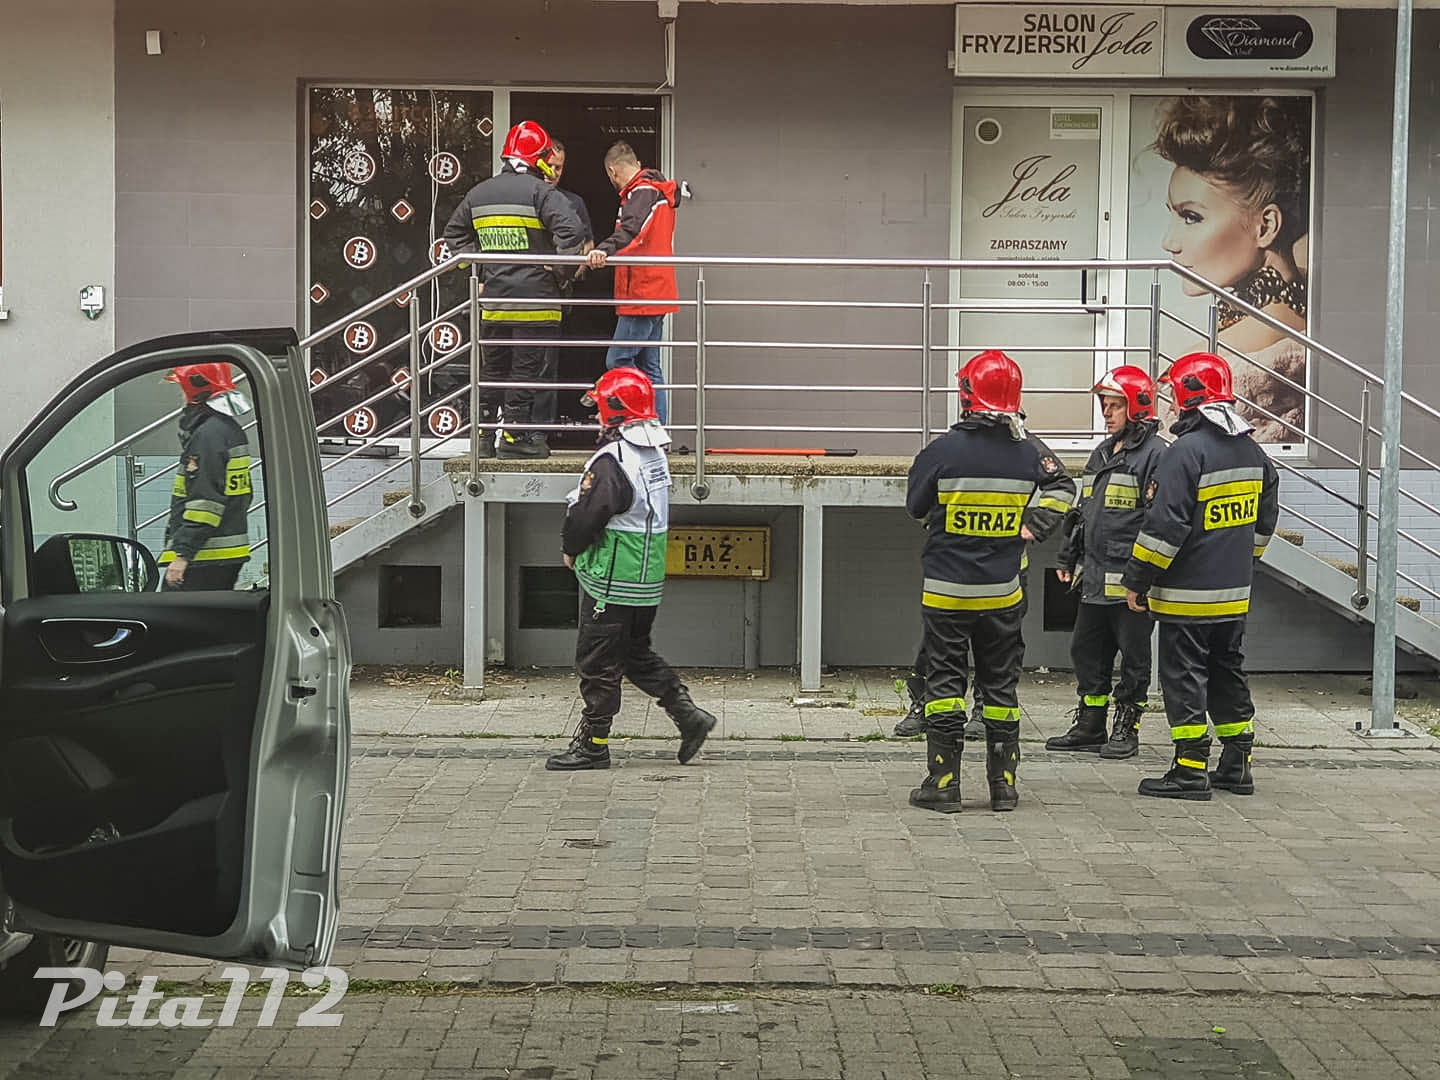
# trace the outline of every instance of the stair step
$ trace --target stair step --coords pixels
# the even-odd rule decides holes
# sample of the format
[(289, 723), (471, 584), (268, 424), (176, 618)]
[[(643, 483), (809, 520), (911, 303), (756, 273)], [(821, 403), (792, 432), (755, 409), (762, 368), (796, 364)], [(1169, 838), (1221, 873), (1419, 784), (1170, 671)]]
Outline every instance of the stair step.
[[(1324, 562), (1346, 574), (1353, 579), (1358, 579), (1358, 567), (1355, 563), (1331, 556), (1317, 556)], [(1397, 604), (1404, 607), (1413, 612), (1420, 613), (1422, 604), (1418, 598), (1404, 595), (1397, 595)]]
[(330, 525), (329, 532), (330, 539), (333, 539), (359, 524), (366, 519), (360, 518), (356, 518), (336, 523)]
[(409, 498), (412, 493), (407, 489), (400, 489), (383, 492), (383, 502), (386, 508)]
[(1288, 542), (1298, 547), (1303, 547), (1304, 539), (1303, 533), (1295, 530), (1281, 528), (1276, 530), (1275, 536)]

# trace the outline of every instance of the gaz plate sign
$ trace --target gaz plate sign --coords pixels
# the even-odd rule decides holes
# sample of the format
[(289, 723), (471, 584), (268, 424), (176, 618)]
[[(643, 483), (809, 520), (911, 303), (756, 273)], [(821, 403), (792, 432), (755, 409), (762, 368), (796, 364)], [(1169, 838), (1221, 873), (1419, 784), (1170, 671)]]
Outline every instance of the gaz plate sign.
[(770, 576), (770, 531), (768, 527), (693, 527), (671, 528), (668, 534), (666, 567), (668, 576), (724, 577), (768, 580)]

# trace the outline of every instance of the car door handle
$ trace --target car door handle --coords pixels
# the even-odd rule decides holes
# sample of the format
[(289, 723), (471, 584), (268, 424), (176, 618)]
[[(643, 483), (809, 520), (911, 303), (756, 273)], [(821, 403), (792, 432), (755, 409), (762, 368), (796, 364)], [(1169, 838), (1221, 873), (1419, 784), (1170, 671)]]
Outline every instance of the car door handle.
[(39, 635), (42, 646), (54, 661), (61, 664), (82, 664), (111, 662), (134, 656), (148, 629), (142, 622), (129, 620), (82, 619), (45, 619), (41, 624)]

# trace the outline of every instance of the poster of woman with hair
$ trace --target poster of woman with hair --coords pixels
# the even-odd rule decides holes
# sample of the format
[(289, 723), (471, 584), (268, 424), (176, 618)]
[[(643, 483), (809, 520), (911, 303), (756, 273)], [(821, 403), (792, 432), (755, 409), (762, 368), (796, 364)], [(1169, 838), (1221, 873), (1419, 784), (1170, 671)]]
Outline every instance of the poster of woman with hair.
[[(1254, 425), (1260, 442), (1303, 443), (1306, 421), (1307, 352), (1302, 345), (1238, 305), (1240, 300), (1293, 330), (1308, 333), (1309, 253), (1312, 159), (1312, 99), (1307, 96), (1247, 95), (1136, 96), (1132, 100), (1129, 217), (1129, 258), (1169, 258), (1225, 291), (1216, 305), (1220, 351), (1233, 367), (1240, 411)], [(1207, 326), (1211, 292), (1195, 283), (1162, 274), (1162, 306), (1198, 328)], [(1170, 319), (1162, 322), (1161, 348), (1172, 358), (1206, 343)], [(1131, 274), (1131, 302), (1149, 286)]]

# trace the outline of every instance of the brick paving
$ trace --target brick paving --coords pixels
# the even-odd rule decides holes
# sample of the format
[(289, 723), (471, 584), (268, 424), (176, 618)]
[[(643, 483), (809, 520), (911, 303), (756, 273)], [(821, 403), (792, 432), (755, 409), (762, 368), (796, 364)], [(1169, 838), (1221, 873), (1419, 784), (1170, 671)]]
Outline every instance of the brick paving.
[(310, 1002), (289, 998), (269, 1027), (258, 1026), (259, 1002), (249, 1000), (232, 1027), (205, 1029), (116, 1029), (95, 1026), (93, 1009), (46, 1030), (0, 1023), (0, 1078), (65, 1078), (109, 1075), (173, 1077), (194, 1080), (263, 1077), (267, 1080), (409, 1080), (414, 1077), (497, 1080), (584, 1080), (654, 1078), (685, 1080), (909, 1080), (962, 1076), (1081, 1080), (1313, 1080), (1427, 1078), (1440, 1075), (1440, 1031), (1430, 1002), (1209, 995), (1003, 993), (989, 990), (963, 996), (861, 990), (781, 991), (722, 1000), (646, 995), (532, 991), (516, 995), (351, 996), (337, 1006), (342, 1023), (332, 1028), (298, 1027), (296, 1017)]
[[(360, 692), (342, 866), (342, 930), (334, 961), (365, 991), (346, 1000), (340, 1029), (294, 1028), (292, 998), (272, 1029), (241, 1022), (230, 1030), (106, 1030), (82, 1012), (53, 1031), (0, 1026), (0, 1078), (127, 1073), (204, 1078), (236, 1076), (729, 1077), (1348, 1077), (1440, 1077), (1440, 844), (1440, 755), (1428, 737), (1369, 743), (1352, 732), (1364, 702), (1343, 678), (1315, 688), (1281, 679), (1262, 685), (1256, 795), (1188, 804), (1138, 799), (1134, 785), (1168, 760), (1153, 722), (1136, 761), (1045, 753), (1039, 740), (1063, 727), (1060, 689), (1030, 687), (1019, 811), (996, 816), (986, 806), (982, 755), (972, 745), (961, 768), (966, 812), (947, 817), (910, 809), (905, 799), (923, 767), (918, 743), (855, 740), (846, 716), (882, 709), (885, 673), (857, 676), (843, 705), (817, 709), (782, 699), (794, 686), (777, 679), (738, 680), (719, 693), (728, 715), (764, 714), (709, 744), (695, 765), (677, 766), (672, 739), (616, 738), (609, 772), (547, 774), (542, 760), (563, 742), (504, 733), (574, 694), (547, 676), (526, 677), (498, 706), (438, 703), (433, 682)], [(177, 981), (169, 993), (212, 992), (222, 964), (115, 949), (112, 968)], [(489, 738), (426, 734), (427, 726), (460, 727), (489, 706)], [(379, 735), (404, 711), (409, 735)], [(733, 736), (764, 729), (787, 740)]]

